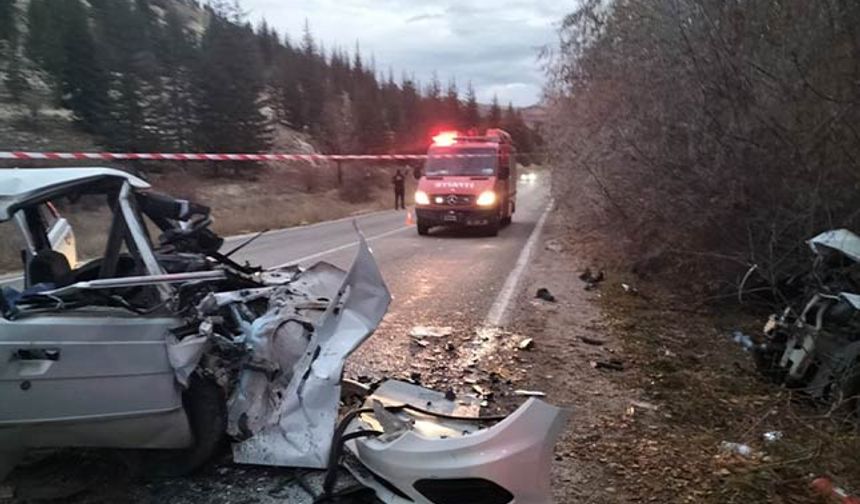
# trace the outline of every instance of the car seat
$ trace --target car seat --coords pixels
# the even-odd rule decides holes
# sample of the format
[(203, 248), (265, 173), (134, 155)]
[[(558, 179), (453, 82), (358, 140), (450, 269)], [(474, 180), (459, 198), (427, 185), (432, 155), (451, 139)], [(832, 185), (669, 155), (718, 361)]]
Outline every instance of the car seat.
[(71, 266), (66, 256), (53, 250), (42, 250), (35, 255), (30, 261), (27, 268), (27, 276), (28, 284), (32, 286), (39, 284), (53, 284), (55, 288), (69, 285), (73, 279)]

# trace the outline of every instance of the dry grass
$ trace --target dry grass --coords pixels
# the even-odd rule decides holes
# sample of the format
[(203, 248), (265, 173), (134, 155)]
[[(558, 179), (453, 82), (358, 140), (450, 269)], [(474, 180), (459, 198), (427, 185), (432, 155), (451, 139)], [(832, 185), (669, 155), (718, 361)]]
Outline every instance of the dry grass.
[[(625, 467), (636, 466), (627, 483), (638, 490), (637, 495), (656, 497), (666, 502), (753, 503), (809, 503), (822, 502), (810, 489), (811, 477), (830, 476), (839, 485), (855, 492), (860, 491), (860, 471), (856, 462), (860, 441), (854, 419), (830, 414), (799, 394), (764, 383), (755, 372), (752, 359), (730, 340), (731, 331), (740, 327), (750, 334), (760, 329), (760, 319), (747, 317), (730, 307), (720, 307), (720, 315), (692, 310), (688, 301), (665, 294), (652, 294), (646, 298), (627, 294), (614, 282), (604, 287), (603, 306), (612, 330), (623, 339), (626, 358), (635, 364), (636, 373), (616, 378), (646, 390), (650, 401), (661, 405), (659, 423), (626, 433), (629, 441), (602, 454)], [(721, 441), (744, 443), (753, 447), (754, 455), (748, 458), (719, 452)], [(768, 445), (761, 435), (770, 431), (780, 431), (784, 438)], [(645, 285), (643, 292), (657, 287)]]
[[(214, 229), (224, 236), (312, 223), (393, 207), (393, 191), (390, 185), (390, 177), (395, 168), (384, 167), (346, 166), (344, 184), (364, 190), (367, 197), (344, 201), (336, 183), (336, 173), (333, 167), (320, 166), (311, 183), (305, 166), (282, 165), (275, 168), (256, 168), (252, 176), (212, 179), (193, 174), (167, 174), (154, 177), (152, 181), (156, 190), (191, 199), (213, 208)], [(411, 200), (412, 187), (407, 187), (407, 200)]]

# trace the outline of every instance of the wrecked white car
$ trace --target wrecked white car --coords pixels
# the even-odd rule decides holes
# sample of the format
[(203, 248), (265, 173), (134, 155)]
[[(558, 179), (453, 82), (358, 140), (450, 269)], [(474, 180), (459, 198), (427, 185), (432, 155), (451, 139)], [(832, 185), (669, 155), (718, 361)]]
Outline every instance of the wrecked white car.
[(802, 286), (804, 291), (797, 301), (786, 306), (782, 312), (771, 316), (764, 328), (764, 342), (754, 347), (757, 366), (768, 377), (778, 383), (801, 389), (815, 399), (836, 406), (844, 406), (855, 415), (860, 415), (860, 307), (860, 237), (848, 230), (841, 229), (824, 232), (808, 241), (814, 255), (811, 270), (803, 277)]
[[(335, 492), (336, 468), (344, 466), (384, 502), (452, 503), (475, 502), (490, 504), (551, 502), (548, 476), (553, 446), (569, 413), (533, 398), (507, 418), (476, 418), (458, 411), (460, 403), (427, 389), (389, 380), (364, 397), (366, 408), (341, 412), (344, 360), (373, 333), (386, 311), (391, 298), (371, 253), (363, 239), (349, 272), (322, 262), (305, 270), (295, 267), (266, 270), (236, 263), (221, 249), (224, 241), (209, 229), (209, 208), (152, 192), (147, 182), (125, 172), (103, 168), (0, 170), (0, 222), (15, 220), (26, 246), (22, 253), (23, 285), (2, 287), (0, 338), (0, 481), (30, 449), (70, 447), (119, 448), (155, 473), (179, 474), (195, 470), (229, 441), (235, 463), (329, 469), (325, 493)], [(83, 198), (102, 199), (110, 214), (104, 249), (100, 256), (77, 263), (72, 230), (62, 218), (46, 219), (45, 205)]]

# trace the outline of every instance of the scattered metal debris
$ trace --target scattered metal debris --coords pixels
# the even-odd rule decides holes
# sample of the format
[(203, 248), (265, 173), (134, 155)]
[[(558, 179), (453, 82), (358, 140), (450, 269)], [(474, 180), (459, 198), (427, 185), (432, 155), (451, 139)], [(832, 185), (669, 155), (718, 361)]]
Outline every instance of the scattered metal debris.
[(546, 393), (540, 391), (532, 390), (519, 389), (514, 391), (514, 395), (518, 396), (531, 397), (545, 397)]
[(605, 273), (600, 269), (595, 275), (590, 268), (586, 268), (579, 276), (580, 280), (582, 280), (586, 284), (584, 288), (585, 290), (589, 291), (597, 288), (600, 283), (605, 280)]
[(621, 283), (621, 286), (625, 293), (633, 295), (638, 295), (639, 293), (638, 289), (626, 283)]
[(579, 276), (580, 280), (589, 283), (598, 283), (602, 282), (605, 278), (605, 273), (600, 269), (595, 275), (590, 268), (586, 268)]
[(636, 408), (641, 409), (652, 411), (656, 411), (660, 408), (658, 406), (644, 401), (634, 400), (630, 401), (630, 405)]
[(589, 345), (596, 346), (601, 346), (605, 345), (606, 342), (603, 340), (595, 338), (585, 336), (581, 336), (580, 339), (583, 342)]
[(548, 240), (545, 244), (545, 248), (550, 251), (558, 253), (564, 251), (564, 247), (557, 239)]
[(749, 336), (740, 331), (734, 331), (732, 334), (732, 338), (734, 342), (740, 345), (745, 351), (749, 351), (753, 350), (757, 346), (753, 339)]
[(622, 361), (615, 359), (607, 361), (590, 361), (591, 367), (597, 369), (604, 369), (616, 371), (624, 371), (624, 366)]
[(421, 339), (426, 338), (438, 338), (450, 336), (453, 332), (453, 328), (447, 326), (443, 327), (427, 326), (414, 326), (410, 332), (410, 336)]
[(750, 446), (745, 444), (725, 441), (720, 442), (720, 451), (727, 454), (732, 454), (739, 455), (743, 457), (748, 458), (752, 456), (754, 452)]
[(544, 301), (555, 303), (556, 301), (555, 295), (554, 297), (549, 290), (545, 288), (539, 288), (536, 293), (535, 297)]
[(772, 444), (779, 441), (783, 439), (784, 435), (783, 431), (769, 431), (764, 433), (762, 437), (765, 443)]

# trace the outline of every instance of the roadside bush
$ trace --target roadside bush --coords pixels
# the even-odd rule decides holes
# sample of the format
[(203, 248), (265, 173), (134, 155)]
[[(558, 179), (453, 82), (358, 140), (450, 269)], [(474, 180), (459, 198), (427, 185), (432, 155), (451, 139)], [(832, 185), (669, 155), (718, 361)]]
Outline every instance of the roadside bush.
[(711, 285), (730, 288), (753, 263), (759, 265), (754, 278), (762, 289), (771, 289), (786, 275), (809, 263), (804, 240), (827, 228), (844, 227), (860, 230), (860, 168), (860, 137), (856, 125), (860, 123), (860, 4), (852, 0), (742, 0), (731, 2), (720, 0), (587, 0), (563, 21), (559, 47), (548, 55), (550, 114), (547, 139), (554, 158), (556, 199), (584, 231), (591, 231), (630, 263), (680, 267), (703, 279), (719, 280)]
[(347, 171), (344, 175), (344, 184), (339, 189), (338, 193), (341, 200), (350, 203), (362, 203), (370, 201), (374, 196), (375, 178), (369, 169), (357, 169)]

